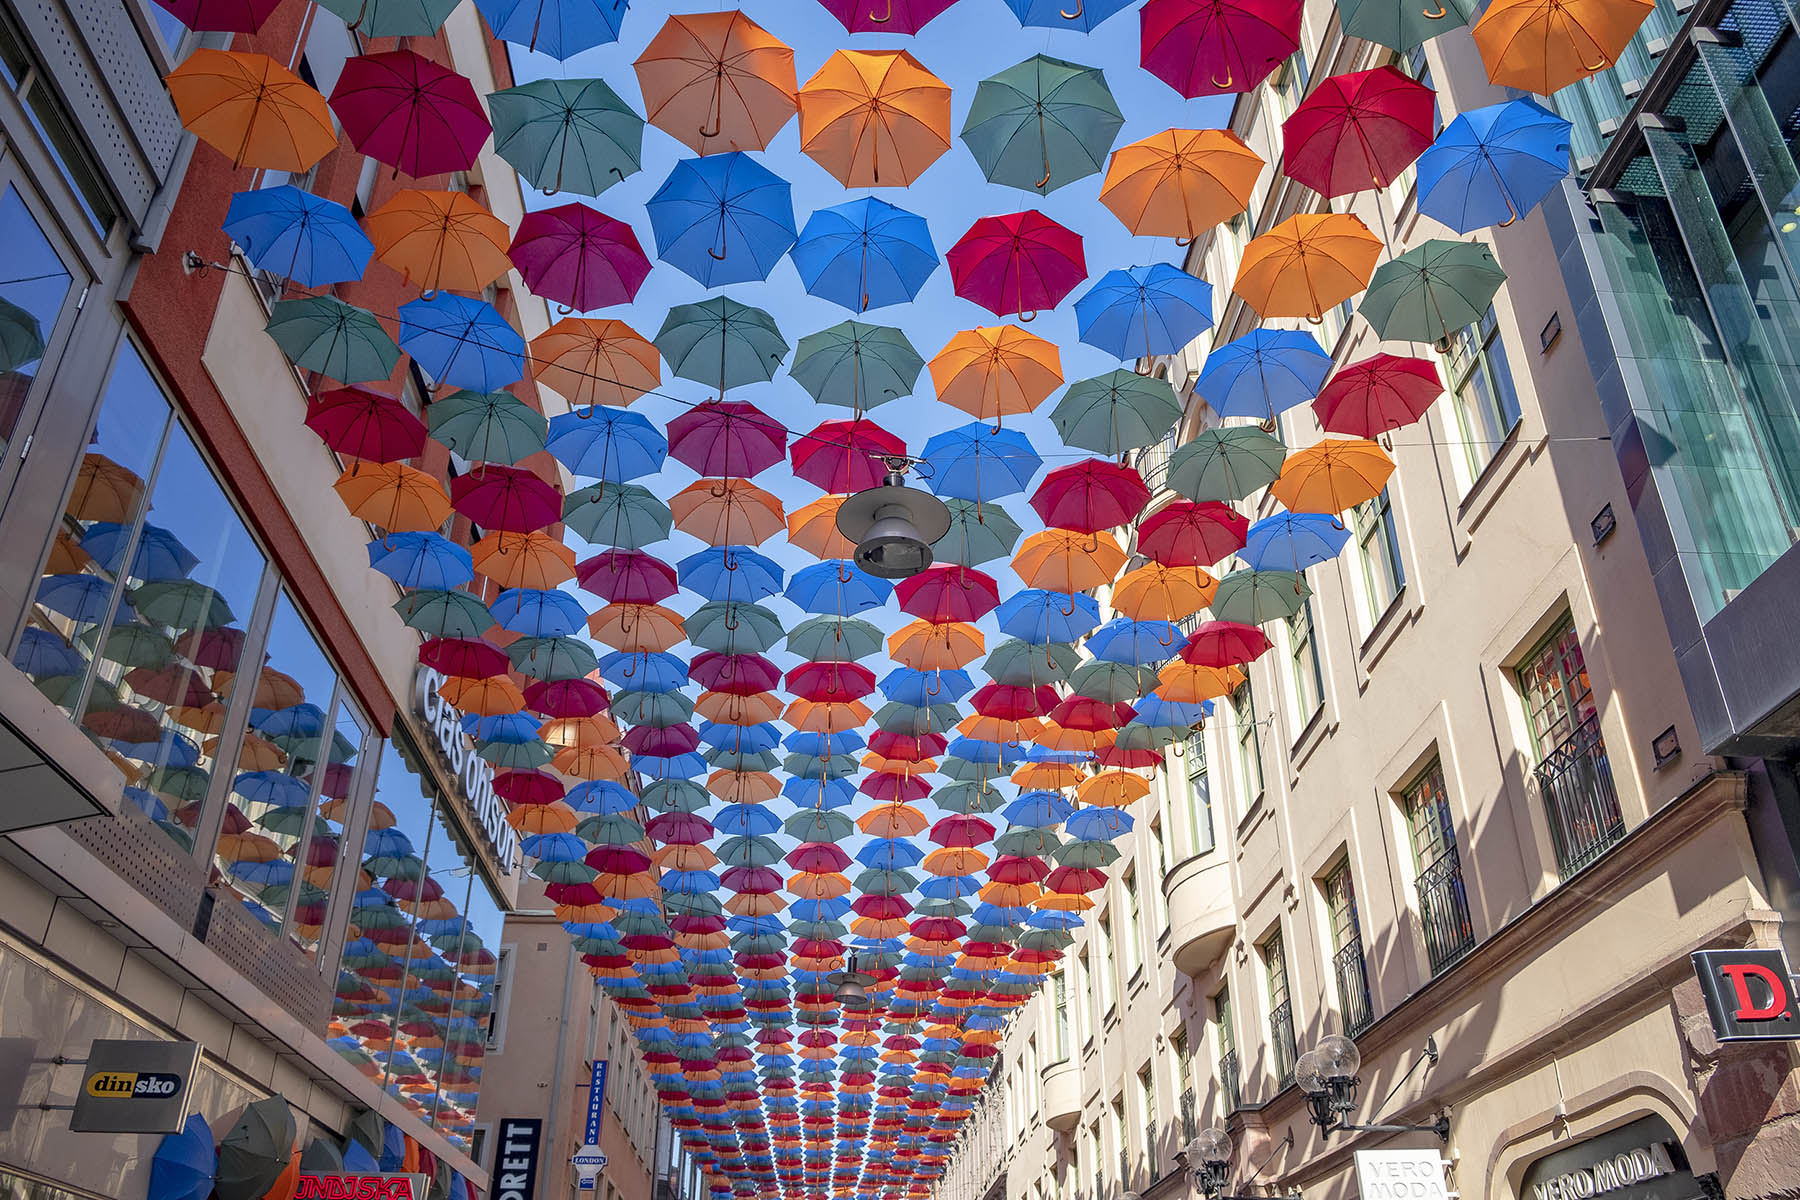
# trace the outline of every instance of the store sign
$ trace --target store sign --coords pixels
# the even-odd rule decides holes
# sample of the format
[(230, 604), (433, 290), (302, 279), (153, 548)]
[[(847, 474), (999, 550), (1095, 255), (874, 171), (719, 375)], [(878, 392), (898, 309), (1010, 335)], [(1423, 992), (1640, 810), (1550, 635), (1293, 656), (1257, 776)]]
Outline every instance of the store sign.
[(1428, 1149), (1408, 1150), (1362, 1150), (1355, 1152), (1355, 1164), (1361, 1200), (1450, 1200), (1455, 1194), (1447, 1189), (1444, 1162), (1439, 1151)]
[(1796, 1020), (1795, 1008), (1800, 1002), (1800, 980), (1796, 980), (1782, 949), (1701, 950), (1691, 956), (1716, 1036), (1722, 1041), (1747, 1040), (1800, 1040), (1800, 1020)]
[(415, 678), (415, 711), (427, 725), (438, 748), (452, 769), (465, 806), (484, 835), (492, 852), (504, 871), (510, 873), (517, 858), (517, 833), (506, 819), (506, 807), (493, 790), (494, 768), (476, 753), (472, 742), (461, 726), (462, 714), (443, 699), (439, 691), (447, 677), (432, 668), (420, 666)]
[(417, 1173), (322, 1174), (302, 1173), (297, 1178), (294, 1200), (428, 1200), (429, 1181), (426, 1175)]
[(1688, 1170), (1676, 1136), (1667, 1123), (1658, 1117), (1646, 1117), (1538, 1159), (1525, 1171), (1520, 1188), (1520, 1200), (1690, 1200), (1700, 1194), (1699, 1184)]
[(607, 1163), (607, 1157), (598, 1145), (601, 1130), (608, 1060), (596, 1060), (592, 1065), (584, 1134), (584, 1143), (571, 1158), (571, 1164), (575, 1167), (578, 1177), (578, 1191), (595, 1191), (595, 1180)]
[(195, 1042), (97, 1039), (92, 1044), (70, 1119), (70, 1129), (79, 1132), (123, 1133), (157, 1133), (180, 1132), (186, 1120), (201, 1048)]
[(534, 1200), (542, 1138), (542, 1120), (538, 1118), (503, 1118), (498, 1127), (498, 1152), (495, 1170), (492, 1174), (490, 1194), (493, 1200)]

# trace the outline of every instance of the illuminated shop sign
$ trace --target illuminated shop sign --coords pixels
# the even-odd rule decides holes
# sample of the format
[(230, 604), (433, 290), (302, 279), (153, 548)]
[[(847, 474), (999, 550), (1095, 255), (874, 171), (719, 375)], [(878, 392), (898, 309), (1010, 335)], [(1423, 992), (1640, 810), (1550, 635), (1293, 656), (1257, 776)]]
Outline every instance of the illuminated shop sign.
[(1694, 1200), (1704, 1193), (1682, 1154), (1679, 1138), (1667, 1123), (1658, 1117), (1644, 1117), (1538, 1159), (1525, 1171), (1519, 1191), (1520, 1200)]
[(461, 714), (441, 697), (439, 690), (447, 677), (432, 668), (421, 666), (415, 677), (415, 711), (427, 725), (436, 745), (456, 776), (456, 785), (466, 810), (474, 819), (503, 871), (510, 874), (517, 858), (517, 833), (506, 819), (506, 807), (493, 790), (494, 767), (479, 757), (461, 726)]
[(1722, 1041), (1745, 1040), (1800, 1040), (1800, 1022), (1794, 1009), (1800, 1001), (1800, 981), (1796, 980), (1781, 949), (1703, 950), (1691, 955), (1715, 1035)]

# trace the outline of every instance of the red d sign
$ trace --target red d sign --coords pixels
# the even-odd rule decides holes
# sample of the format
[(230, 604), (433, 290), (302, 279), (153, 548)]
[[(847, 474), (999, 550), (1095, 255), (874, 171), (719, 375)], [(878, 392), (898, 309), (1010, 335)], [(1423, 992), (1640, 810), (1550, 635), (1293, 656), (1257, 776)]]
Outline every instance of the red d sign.
[(1700, 950), (1692, 958), (1716, 1035), (1722, 1040), (1800, 1040), (1800, 1020), (1795, 1020), (1794, 999), (1800, 992), (1780, 949)]

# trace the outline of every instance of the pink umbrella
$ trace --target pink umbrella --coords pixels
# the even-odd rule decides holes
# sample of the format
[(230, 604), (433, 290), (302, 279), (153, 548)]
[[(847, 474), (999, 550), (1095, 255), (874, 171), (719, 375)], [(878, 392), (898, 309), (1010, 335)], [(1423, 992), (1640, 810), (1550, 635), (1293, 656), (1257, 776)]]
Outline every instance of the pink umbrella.
[(704, 843), (716, 833), (713, 824), (698, 814), (681, 812), (665, 812), (652, 817), (645, 825), (646, 831), (651, 838), (661, 843), (675, 845), (699, 845)]
[(1425, 359), (1378, 353), (1371, 358), (1339, 368), (1312, 403), (1324, 430), (1369, 438), (1418, 421), (1444, 391), (1436, 365)]
[(563, 498), (555, 488), (531, 472), (521, 468), (482, 464), (474, 470), (452, 480), (451, 491), (452, 507), (478, 525), (490, 531), (526, 533), (545, 528), (562, 519)]
[(732, 695), (752, 695), (776, 689), (780, 684), (781, 673), (779, 668), (769, 660), (757, 654), (730, 655), (709, 651), (694, 657), (688, 672), (692, 681), (709, 690)]
[(1371, 70), (1332, 76), (1320, 82), (1284, 123), (1283, 173), (1329, 198), (1388, 185), (1434, 141), (1436, 130), (1435, 92), (1388, 65)]
[(345, 62), (329, 102), (358, 150), (416, 177), (466, 170), (472, 166), (492, 129), (468, 78), (406, 49), (351, 57)]
[(1118, 463), (1092, 459), (1058, 469), (1047, 475), (1029, 501), (1048, 526), (1090, 533), (1126, 525), (1140, 513), (1149, 502), (1150, 494), (1136, 469)]
[(1297, 50), (1303, 0), (1149, 0), (1140, 12), (1141, 64), (1186, 97), (1250, 91)]
[(807, 843), (798, 846), (786, 856), (787, 863), (799, 871), (819, 873), (842, 872), (851, 864), (851, 858), (842, 848), (833, 843)]
[(610, 699), (605, 688), (590, 679), (536, 681), (525, 688), (524, 694), (527, 707), (533, 711), (552, 718), (581, 717), (597, 715), (607, 710)]
[(946, 254), (956, 293), (1002, 316), (1018, 314), (1027, 321), (1040, 310), (1054, 307), (1088, 275), (1081, 237), (1037, 211), (979, 218)]
[(672, 757), (697, 750), (699, 743), (698, 732), (692, 725), (678, 724), (664, 728), (645, 725), (635, 726), (625, 732), (621, 742), (630, 753), (658, 757)]
[(189, 29), (212, 32), (255, 33), (279, 5), (279, 0), (155, 0), (159, 5), (173, 15)]
[(584, 860), (587, 866), (607, 874), (629, 875), (645, 870), (651, 865), (651, 860), (647, 854), (631, 846), (599, 845), (590, 850)]
[(821, 4), (852, 33), (886, 33), (900, 35), (911, 35), (949, 8), (956, 0), (820, 0)]
[(907, 454), (903, 440), (865, 418), (824, 422), (809, 433), (796, 437), (789, 451), (795, 475), (829, 493), (848, 494), (877, 486), (888, 471), (884, 459)]
[(786, 677), (786, 689), (798, 698), (817, 702), (826, 701), (843, 702), (857, 700), (874, 692), (876, 685), (875, 674), (868, 668), (855, 663), (807, 662), (789, 671)]
[(655, 604), (674, 595), (678, 589), (677, 575), (673, 567), (645, 552), (609, 550), (578, 563), (577, 574), (580, 586), (612, 603)]
[(784, 460), (786, 447), (786, 429), (755, 406), (744, 402), (715, 400), (701, 403), (668, 423), (669, 455), (704, 476), (748, 478)]
[(898, 584), (896, 591), (902, 611), (930, 623), (974, 622), (998, 607), (1000, 600), (996, 580), (981, 571), (959, 565), (938, 565), (913, 575)]
[(527, 213), (521, 220), (508, 253), (533, 293), (576, 310), (586, 311), (631, 302), (652, 268), (633, 229), (627, 224), (580, 203), (572, 203)]
[(1217, 501), (1200, 502), (1179, 501), (1163, 506), (1138, 526), (1137, 550), (1165, 567), (1208, 566), (1243, 548), (1247, 541), (1248, 518)]

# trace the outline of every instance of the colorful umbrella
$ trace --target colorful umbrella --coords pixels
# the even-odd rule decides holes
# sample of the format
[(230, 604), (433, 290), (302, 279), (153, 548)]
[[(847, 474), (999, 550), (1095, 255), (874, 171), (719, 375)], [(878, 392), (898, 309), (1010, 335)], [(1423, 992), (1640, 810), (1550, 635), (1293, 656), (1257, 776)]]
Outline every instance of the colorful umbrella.
[(525, 344), (518, 332), (487, 303), (442, 292), (400, 306), (400, 344), (438, 381), (480, 392), (494, 392), (523, 377)]
[(1150, 0), (1140, 11), (1141, 65), (1187, 98), (1250, 91), (1297, 50), (1303, 5), (1294, 0)]
[(1130, 5), (1131, 0), (1018, 0), (1017, 0), (1005, 0), (1022, 25), (1091, 32), (1093, 28)]
[(678, 162), (662, 186), (646, 204), (660, 256), (707, 287), (764, 279), (797, 238), (789, 185), (745, 153), (734, 151)]
[(661, 383), (661, 359), (655, 347), (629, 326), (618, 320), (566, 317), (532, 340), (529, 358), (531, 374), (539, 383), (561, 394), (574, 407), (591, 409), (595, 405), (626, 406)]
[(229, 157), (234, 166), (304, 173), (338, 145), (337, 133), (323, 96), (288, 69), (266, 55), (204, 48), (193, 51), (165, 80), (183, 126)]
[(474, 568), (470, 552), (434, 531), (391, 533), (368, 544), (370, 566), (406, 588), (450, 589), (464, 586), (473, 580)]
[(477, 7), (496, 37), (562, 61), (583, 50), (615, 41), (627, 6), (622, 0), (477, 0)]
[(1053, 308), (1086, 277), (1087, 270), (1081, 237), (1039, 212), (1032, 211), (978, 218), (946, 255), (956, 294), (985, 307), (999, 316), (1018, 315), (1029, 321), (1042, 309)]
[(339, 16), (350, 28), (368, 37), (428, 37), (437, 33), (460, 0), (327, 0), (321, 6)]
[(887, 459), (907, 457), (903, 440), (865, 419), (860, 418), (852, 421), (827, 421), (806, 434), (796, 436), (790, 451), (794, 475), (830, 493), (849, 494), (877, 486), (887, 473)]
[(452, 506), (476, 524), (487, 529), (521, 533), (541, 529), (560, 521), (562, 512), (562, 498), (555, 488), (530, 472), (519, 468), (482, 464), (472, 471), (456, 476), (451, 482)]
[(932, 382), (940, 400), (984, 421), (1034, 410), (1062, 381), (1060, 355), (1054, 343), (1013, 326), (996, 326), (958, 332), (930, 362)]
[(1127, 561), (1126, 553), (1113, 536), (1107, 533), (1090, 533), (1058, 528), (1051, 528), (1032, 534), (1021, 544), (1012, 561), (1014, 570), (1028, 587), (1064, 592), (1088, 591), (1111, 583)]
[(1482, 319), (1506, 276), (1486, 243), (1431, 239), (1389, 260), (1376, 270), (1359, 310), (1382, 339), (1435, 343), (1442, 352), (1455, 332)]
[(1319, 513), (1290, 513), (1275, 513), (1255, 523), (1248, 531), (1246, 546), (1240, 553), (1242, 560), (1252, 568), (1302, 571), (1308, 566), (1335, 558), (1347, 542), (1349, 531), (1332, 516)]
[(1436, 365), (1424, 359), (1378, 353), (1370, 358), (1340, 368), (1312, 403), (1324, 430), (1368, 439), (1419, 420), (1443, 392)]
[(308, 397), (306, 425), (321, 437), (331, 449), (346, 456), (373, 462), (390, 462), (417, 457), (423, 452), (427, 427), (399, 399), (358, 388), (340, 388)]
[(1101, 71), (1041, 54), (980, 82), (960, 134), (989, 181), (1045, 194), (1100, 170), (1108, 150), (1124, 121)]
[(779, 535), (785, 526), (781, 501), (742, 478), (701, 479), (675, 495), (669, 505), (675, 527), (713, 546), (733, 544), (754, 545), (762, 544)]
[(1097, 460), (1086, 460), (1051, 471), (1032, 495), (1030, 503), (1047, 525), (1088, 533), (1124, 526), (1132, 521), (1149, 502), (1150, 492), (1135, 469), (1120, 463)]
[(329, 102), (358, 151), (416, 177), (466, 170), (473, 165), (492, 129), (469, 80), (454, 70), (403, 48), (351, 57), (344, 62)]
[(858, 413), (899, 396), (911, 394), (925, 362), (899, 329), (849, 321), (801, 338), (788, 374), (819, 402), (852, 408)]
[(937, 255), (926, 222), (921, 217), (870, 196), (813, 212), (789, 253), (808, 292), (858, 312), (912, 300), (937, 266)]
[(820, 0), (821, 4), (852, 33), (885, 33), (905, 35), (915, 34), (925, 25), (952, 5), (955, 0)]
[(1243, 547), (1247, 535), (1248, 519), (1217, 500), (1200, 503), (1179, 501), (1162, 506), (1139, 524), (1137, 542), (1139, 552), (1166, 566), (1206, 566), (1220, 561)]
[(1111, 157), (1099, 198), (1134, 235), (1174, 237), (1184, 244), (1210, 228), (1245, 211), (1265, 161), (1227, 129), (1192, 130), (1172, 129), (1117, 149)]
[(1270, 640), (1255, 626), (1215, 620), (1202, 623), (1189, 636), (1181, 651), (1181, 660), (1190, 664), (1218, 668), (1247, 664), (1272, 648)]
[(1318, 393), (1331, 369), (1332, 358), (1309, 333), (1297, 331), (1256, 328), (1240, 338), (1211, 350), (1194, 390), (1220, 417), (1243, 416), (1272, 423), (1277, 414), (1307, 402)]
[(1201, 431), (1193, 440), (1176, 448), (1170, 459), (1167, 481), (1169, 488), (1193, 501), (1238, 501), (1273, 482), (1280, 475), (1287, 451), (1281, 442), (1269, 434), (1252, 427), (1217, 427)]
[(762, 150), (797, 112), (794, 51), (741, 12), (730, 12), (671, 15), (634, 64), (650, 121), (701, 155), (734, 150)]
[(955, 498), (944, 501), (951, 513), (951, 526), (945, 536), (932, 544), (934, 559), (966, 566), (974, 566), (1009, 555), (1023, 532), (1015, 520), (998, 508), (983, 509), (979, 503)]
[(450, 517), (450, 502), (439, 482), (428, 473), (397, 463), (359, 465), (341, 475), (334, 487), (353, 515), (386, 531), (436, 530)]
[(1292, 571), (1246, 569), (1230, 573), (1221, 579), (1211, 607), (1215, 617), (1221, 621), (1252, 626), (1291, 616), (1301, 609), (1312, 591), (1300, 574)]
[[(801, 149), (847, 187), (907, 186), (950, 147), (950, 88), (903, 50), (862, 51), (840, 50), (833, 54), (799, 92)], [(925, 0), (942, 8), (946, 0)], [(871, 0), (842, 0), (861, 5)]]
[(443, 288), (477, 293), (511, 269), (507, 256), (508, 234), (506, 225), (465, 192), (406, 189), (398, 192), (365, 218), (379, 260), (429, 293)]
[(1123, 360), (1178, 352), (1212, 325), (1212, 286), (1168, 263), (1111, 270), (1074, 302), (1081, 340)]
[(1216, 582), (1198, 566), (1170, 567), (1152, 562), (1135, 568), (1120, 578), (1111, 595), (1112, 608), (1135, 621), (1184, 621), (1205, 607), (1214, 594)]
[(1065, 444), (1113, 456), (1157, 443), (1175, 427), (1182, 414), (1182, 407), (1168, 381), (1121, 369), (1100, 377), (1078, 381), (1069, 387), (1050, 415)]
[(518, 170), (525, 180), (545, 192), (569, 191), (593, 197), (640, 169), (643, 121), (604, 80), (546, 78), (492, 93), (488, 100), (494, 130), (495, 152)]
[(1527, 97), (1460, 113), (1418, 160), (1418, 210), (1462, 234), (1491, 224), (1506, 227), (1534, 209), (1569, 172), (1571, 123)]
[(463, 390), (433, 402), (427, 408), (427, 421), (433, 438), (466, 460), (510, 464), (544, 450), (548, 424), (542, 414), (507, 392), (481, 393)]
[(1319, 82), (1283, 124), (1283, 173), (1329, 198), (1388, 185), (1430, 145), (1436, 131), (1436, 94), (1389, 64), (1371, 70), (1331, 76)]
[(716, 385), (721, 393), (734, 386), (772, 380), (789, 348), (770, 313), (720, 296), (696, 303), (671, 307), (655, 339), (655, 346), (679, 377)]
[(743, 402), (707, 401), (674, 418), (668, 425), (670, 456), (684, 463), (703, 476), (753, 476), (785, 459), (787, 430), (755, 406)]
[(1471, 0), (1442, 0), (1437, 4), (1422, 5), (1415, 0), (1343, 0), (1339, 7), (1339, 17), (1346, 35), (1374, 42), (1402, 54), (1414, 49), (1432, 38), (1468, 23), (1476, 6)]
[(507, 253), (534, 293), (575, 310), (589, 310), (632, 302), (652, 267), (631, 226), (577, 202), (526, 213), (521, 220)]
[(293, 364), (347, 384), (389, 379), (398, 365), (400, 350), (372, 313), (328, 296), (311, 296), (275, 302), (265, 330)]
[[(279, 0), (157, 0), (158, 4), (189, 29), (210, 32), (255, 33), (277, 6)], [(178, 1135), (169, 1135), (165, 1142), (174, 1140)]]
[(1383, 243), (1353, 214), (1298, 213), (1251, 241), (1246, 248), (1232, 289), (1263, 317), (1302, 317), (1319, 322), (1324, 311), (1355, 295), (1367, 285)]
[(1270, 493), (1294, 513), (1342, 513), (1379, 495), (1395, 467), (1392, 458), (1375, 442), (1365, 439), (1326, 439), (1288, 456), (1279, 478), (1270, 485)]
[[(615, 483), (656, 473), (666, 460), (668, 447), (665, 437), (641, 414), (609, 409), (592, 409), (559, 415), (551, 420), (545, 448), (574, 474)], [(604, 499), (617, 493), (590, 492), (589, 496)]]
[(1043, 463), (1025, 435), (1017, 430), (998, 429), (979, 421), (931, 437), (925, 444), (919, 471), (934, 493), (942, 497), (951, 497), (979, 503), (1024, 491)]
[[(362, 278), (374, 248), (348, 208), (290, 185), (236, 193), (232, 199), (222, 228), (243, 250), (253, 265), (309, 288)], [(15, 354), (7, 356), (17, 362), (24, 362)]]
[(1495, 0), (1482, 14), (1471, 31), (1491, 82), (1498, 86), (1520, 88), (1547, 96), (1614, 64), (1655, 7), (1651, 0)]

